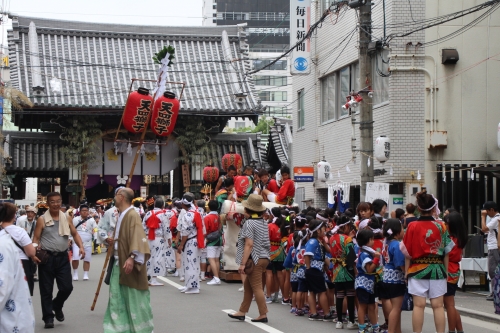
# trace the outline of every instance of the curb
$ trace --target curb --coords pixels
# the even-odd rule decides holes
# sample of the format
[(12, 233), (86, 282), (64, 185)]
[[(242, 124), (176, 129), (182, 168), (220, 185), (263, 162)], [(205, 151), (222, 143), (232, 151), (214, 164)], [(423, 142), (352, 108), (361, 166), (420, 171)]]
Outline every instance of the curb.
[[(462, 315), (473, 318), (490, 322), (497, 323), (498, 323), (500, 319), (500, 315), (492, 314), (461, 307), (456, 306), (456, 308), (460, 313)], [(431, 308), (430, 302), (427, 299), (426, 303), (426, 307)]]

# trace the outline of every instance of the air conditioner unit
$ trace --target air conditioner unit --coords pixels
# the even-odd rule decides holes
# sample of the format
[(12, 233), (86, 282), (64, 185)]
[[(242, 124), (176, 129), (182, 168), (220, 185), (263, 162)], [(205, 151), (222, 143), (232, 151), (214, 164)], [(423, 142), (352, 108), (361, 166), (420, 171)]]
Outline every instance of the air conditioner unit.
[(361, 6), (365, 4), (367, 2), (364, 0), (351, 0), (348, 2), (348, 6), (351, 8), (356, 8)]
[(411, 203), (415, 204), (416, 200), (416, 193), (417, 193), (421, 191), (421, 187), (420, 184), (416, 183), (407, 183), (406, 186), (406, 193), (405, 197), (406, 199), (406, 203)]

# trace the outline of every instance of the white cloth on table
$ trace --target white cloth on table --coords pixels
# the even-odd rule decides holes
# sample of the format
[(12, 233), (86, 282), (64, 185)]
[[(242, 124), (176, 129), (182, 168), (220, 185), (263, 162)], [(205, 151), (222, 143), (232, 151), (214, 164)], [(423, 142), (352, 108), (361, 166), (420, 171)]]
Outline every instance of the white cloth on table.
[(462, 260), (460, 263), (460, 277), (458, 283), (458, 287), (460, 287), (461, 288), (464, 282), (464, 277), (463, 270), (476, 271), (488, 273), (488, 262), (487, 258), (462, 258)]

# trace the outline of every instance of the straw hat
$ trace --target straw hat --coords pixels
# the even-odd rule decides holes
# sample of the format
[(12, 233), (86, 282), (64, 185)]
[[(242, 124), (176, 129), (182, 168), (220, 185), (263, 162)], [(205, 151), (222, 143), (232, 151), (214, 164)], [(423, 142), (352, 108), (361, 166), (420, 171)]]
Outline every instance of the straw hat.
[(255, 212), (262, 212), (266, 210), (266, 207), (262, 204), (263, 200), (262, 196), (255, 194), (250, 194), (247, 200), (246, 200), (242, 202), (242, 206), (246, 208)]
[(26, 212), (34, 212), (36, 214), (38, 210), (36, 210), (38, 209), (32, 206), (29, 206), (26, 208)]

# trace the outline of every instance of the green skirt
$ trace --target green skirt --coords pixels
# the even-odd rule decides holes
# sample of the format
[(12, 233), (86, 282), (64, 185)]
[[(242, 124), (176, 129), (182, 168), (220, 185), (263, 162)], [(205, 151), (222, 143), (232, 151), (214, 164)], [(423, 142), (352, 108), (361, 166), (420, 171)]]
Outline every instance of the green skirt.
[(154, 327), (153, 322), (153, 317), (150, 302), (150, 290), (139, 290), (119, 284), (120, 270), (116, 264), (112, 270), (110, 281), (109, 294), (109, 300), (106, 312), (104, 318), (103, 328), (105, 333), (118, 332), (152, 333)]

